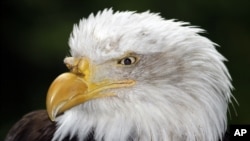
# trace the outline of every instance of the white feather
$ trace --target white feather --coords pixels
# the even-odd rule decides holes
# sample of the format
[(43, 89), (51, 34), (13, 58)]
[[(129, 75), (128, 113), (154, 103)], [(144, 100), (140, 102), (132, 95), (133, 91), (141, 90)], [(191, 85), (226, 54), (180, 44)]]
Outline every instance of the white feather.
[[(232, 86), (229, 73), (223, 62), (225, 58), (215, 50), (215, 44), (208, 39), (199, 35), (204, 30), (190, 26), (186, 23), (173, 20), (165, 20), (158, 15), (150, 12), (138, 13), (126, 11), (114, 13), (112, 9), (106, 9), (95, 16), (92, 14), (86, 19), (82, 19), (78, 25), (75, 25), (69, 41), (72, 57), (88, 57), (93, 63), (101, 68), (98, 76), (94, 80), (109, 78), (119, 79), (132, 78), (137, 81), (135, 86), (128, 88), (113, 90), (119, 97), (110, 97), (88, 101), (67, 111), (56, 119), (58, 128), (54, 136), (53, 140), (60, 140), (69, 134), (71, 137), (77, 136), (79, 140), (83, 140), (93, 129), (95, 133), (94, 136), (97, 141), (125, 141), (131, 138), (138, 141), (216, 141), (222, 138), (226, 130), (227, 124), (227, 116), (228, 102), (230, 102)], [(134, 68), (129, 68), (123, 69), (115, 66), (113, 60), (123, 56), (128, 52), (139, 54), (140, 60)]]

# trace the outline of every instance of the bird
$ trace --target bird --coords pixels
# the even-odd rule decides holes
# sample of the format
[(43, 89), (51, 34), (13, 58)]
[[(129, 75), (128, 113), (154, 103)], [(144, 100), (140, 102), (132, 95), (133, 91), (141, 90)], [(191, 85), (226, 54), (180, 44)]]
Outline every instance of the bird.
[(194, 26), (189, 23), (173, 19), (165, 19), (160, 14), (149, 11), (140, 12), (132, 11), (116, 11), (111, 8), (107, 8), (80, 20), (74, 27), (68, 42), (70, 50), (70, 55), (65, 57), (64, 62), (69, 71), (61, 74), (53, 81), (48, 89), (46, 100), (46, 110), (36, 110), (25, 115), (9, 130), (4, 141), (217, 141), (225, 139), (228, 124), (227, 113), (233, 98), (232, 92), (233, 88), (230, 74), (225, 64), (226, 58), (215, 49), (218, 45), (203, 35), (206, 31), (198, 26)]

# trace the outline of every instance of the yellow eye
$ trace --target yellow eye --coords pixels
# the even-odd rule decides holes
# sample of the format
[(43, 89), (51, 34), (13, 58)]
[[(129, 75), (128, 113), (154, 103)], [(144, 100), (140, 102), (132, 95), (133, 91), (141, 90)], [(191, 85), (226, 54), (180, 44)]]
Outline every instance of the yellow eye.
[(130, 57), (126, 57), (122, 59), (117, 63), (119, 64), (126, 65), (130, 65), (135, 63), (136, 62), (136, 58), (131, 56)]

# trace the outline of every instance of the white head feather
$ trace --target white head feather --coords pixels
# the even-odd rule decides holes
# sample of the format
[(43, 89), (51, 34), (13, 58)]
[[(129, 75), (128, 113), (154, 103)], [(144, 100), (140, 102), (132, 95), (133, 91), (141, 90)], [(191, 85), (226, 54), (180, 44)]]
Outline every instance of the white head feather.
[[(232, 86), (230, 80), (230, 76), (223, 62), (225, 58), (215, 50), (215, 44), (208, 39), (199, 35), (204, 30), (192, 26), (188, 26), (188, 23), (165, 20), (158, 15), (148, 12), (141, 13), (127, 12), (118, 12), (114, 13), (111, 8), (105, 10), (80, 21), (79, 26), (75, 25), (69, 41), (72, 57), (87, 57), (97, 66), (102, 70), (94, 80), (110, 78), (117, 80), (127, 78), (136, 80), (136, 85), (128, 88), (113, 90), (118, 96), (98, 99), (89, 101), (73, 108), (67, 111), (61, 116), (57, 118), (58, 129), (55, 134), (54, 140), (59, 140), (68, 135), (72, 136), (77, 136), (79, 140), (83, 140), (93, 130), (96, 141), (125, 141), (131, 139), (139, 141), (216, 141), (222, 138), (227, 126), (227, 111), (230, 100)], [(118, 67), (114, 64), (115, 60), (124, 57), (128, 52), (136, 54), (140, 59), (136, 65), (132, 67)]]

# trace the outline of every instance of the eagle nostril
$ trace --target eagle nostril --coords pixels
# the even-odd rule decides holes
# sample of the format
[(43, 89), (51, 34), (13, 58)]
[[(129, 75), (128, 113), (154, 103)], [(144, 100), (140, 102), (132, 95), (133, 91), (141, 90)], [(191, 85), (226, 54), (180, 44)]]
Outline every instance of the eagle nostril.
[(84, 57), (82, 58), (66, 57), (64, 60), (64, 62), (69, 70), (71, 71), (69, 72), (75, 73), (75, 74), (83, 76), (83, 77), (87, 75), (86, 73), (88, 73), (89, 63), (87, 59), (87, 58)]

